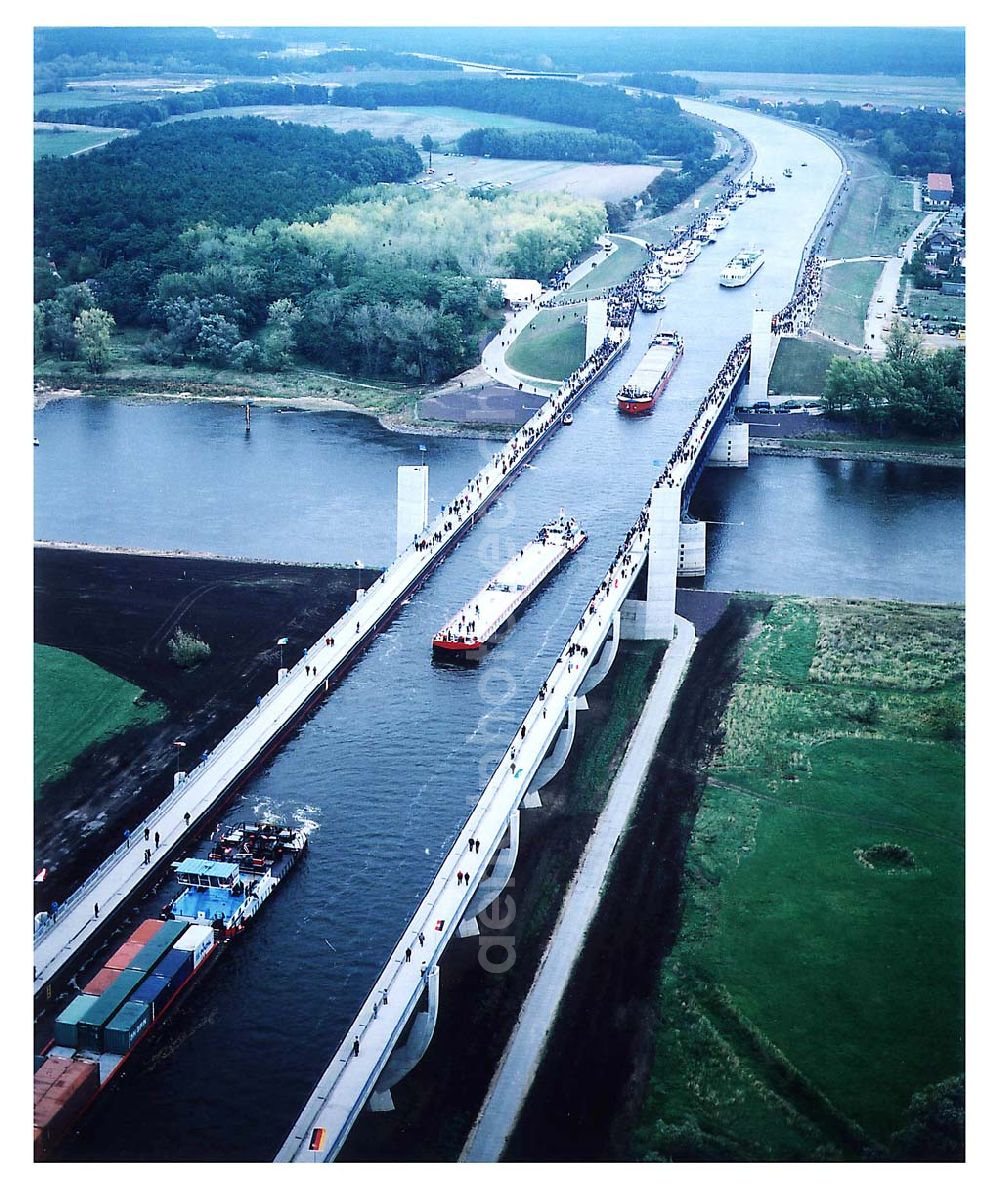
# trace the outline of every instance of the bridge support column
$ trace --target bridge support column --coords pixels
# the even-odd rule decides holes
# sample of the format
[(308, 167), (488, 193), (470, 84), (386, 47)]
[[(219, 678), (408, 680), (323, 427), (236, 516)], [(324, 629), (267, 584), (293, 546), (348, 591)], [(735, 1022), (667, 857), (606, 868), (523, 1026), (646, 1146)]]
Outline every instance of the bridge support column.
[(424, 978), (428, 1001), (428, 1010), (416, 1013), (407, 1040), (394, 1050), (377, 1082), (369, 1101), (369, 1108), (374, 1112), (389, 1112), (395, 1109), (390, 1088), (399, 1082), (419, 1063), (430, 1044), (436, 1024), (439, 1002), (439, 969), (435, 965)]
[(738, 467), (746, 468), (749, 463), (749, 424), (742, 422), (732, 422), (725, 425), (721, 431), (707, 462), (707, 467)]
[(649, 548), (647, 570), (647, 595), (645, 603), (636, 611), (635, 628), (631, 638), (672, 640), (674, 635), (676, 588), (680, 533), (682, 488), (678, 486), (670, 487), (660, 485), (652, 490), (649, 518)]
[(706, 525), (701, 521), (685, 520), (680, 522), (679, 531), (677, 570), (677, 577), (704, 577), (706, 570)]
[(749, 381), (744, 402), (750, 404), (767, 399), (768, 381), (772, 357), (772, 343), (774, 339), (771, 329), (772, 314), (762, 309), (754, 310), (751, 334), (750, 367)]
[(464, 938), (479, 934), (478, 915), (487, 910), (511, 881), (519, 847), (520, 810), (514, 809), (508, 827), (508, 844), (498, 852), (490, 873), (479, 885), (473, 895), (466, 909), (466, 915), (459, 927), (458, 932), (459, 937)]
[[(600, 652), (588, 671), (578, 691), (581, 701), (585, 701), (584, 696), (590, 692), (606, 678), (616, 657), (621, 638), (621, 615), (620, 610), (616, 610), (613, 615), (609, 637), (603, 644)], [(587, 709), (581, 705), (578, 709)]]
[(560, 727), (553, 738), (554, 748), (540, 763), (532, 779), (532, 789), (522, 798), (521, 805), (522, 809), (537, 809), (542, 805), (539, 790), (551, 781), (564, 765), (568, 757), (575, 735), (577, 716), (577, 711), (585, 708), (585, 699), (571, 697), (568, 701), (566, 712), (567, 721), (565, 727)]
[(420, 466), (400, 466), (397, 470), (397, 523), (396, 552), (397, 556), (413, 543), (414, 538), (428, 525), (428, 466)]

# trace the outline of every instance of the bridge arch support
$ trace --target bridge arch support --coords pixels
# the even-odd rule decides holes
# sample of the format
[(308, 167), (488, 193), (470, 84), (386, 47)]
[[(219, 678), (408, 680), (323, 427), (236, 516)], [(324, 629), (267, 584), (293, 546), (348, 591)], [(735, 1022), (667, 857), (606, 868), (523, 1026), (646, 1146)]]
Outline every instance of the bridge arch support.
[(475, 891), (466, 909), (465, 916), (458, 930), (458, 935), (463, 938), (479, 934), (478, 915), (489, 908), (511, 881), (519, 847), (520, 809), (515, 807), (508, 825), (508, 844), (498, 852), (489, 876), (482, 881)]
[(425, 982), (428, 1005), (427, 1010), (415, 1014), (407, 1040), (393, 1051), (377, 1082), (369, 1100), (369, 1108), (374, 1112), (389, 1112), (395, 1109), (390, 1088), (404, 1078), (421, 1060), (430, 1044), (436, 1024), (439, 1005), (439, 968), (435, 966), (429, 970)]

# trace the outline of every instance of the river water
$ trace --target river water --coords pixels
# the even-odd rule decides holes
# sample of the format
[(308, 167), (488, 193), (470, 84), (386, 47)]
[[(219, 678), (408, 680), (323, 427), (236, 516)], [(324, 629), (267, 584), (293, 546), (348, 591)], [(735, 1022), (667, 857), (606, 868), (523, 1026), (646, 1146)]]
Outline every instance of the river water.
[[(629, 351), (488, 515), (432, 576), (341, 684), (248, 788), (232, 812), (234, 819), (268, 812), (312, 826), (310, 856), (163, 1033), (153, 1056), (140, 1061), (96, 1107), (69, 1149), (72, 1158), (103, 1160), (266, 1160), (272, 1158), (333, 1052), (649, 491), (649, 486), (733, 343), (749, 329), (755, 303), (779, 308), (791, 295), (800, 252), (838, 178), (834, 153), (803, 131), (756, 117), (726, 112), (757, 145), (757, 172), (777, 179), (779, 190), (743, 205), (722, 235), (670, 289), (664, 322), (685, 336), (686, 356), (651, 420), (619, 417), (612, 401), (646, 346), (659, 318), (639, 315)], [(391, 556), (395, 465), (419, 460), (416, 440), (386, 434), (364, 416), (259, 413), (247, 438), (239, 408), (225, 405), (142, 405), (69, 400), (46, 408), (36, 417), (36, 533), (39, 537), (159, 548), (180, 547), (288, 560), (385, 562)], [(708, 471), (692, 512), (710, 520), (708, 587), (962, 600), (962, 474), (912, 468), (764, 459), (744, 471)], [(477, 671), (442, 667), (431, 662), (430, 639), (437, 627), (561, 506), (580, 518), (590, 541), (530, 604), (516, 630)], [(433, 504), (444, 502), (495, 448), (495, 442), (427, 439)], [(751, 242), (765, 248), (768, 262), (746, 289), (720, 292), (717, 273), (732, 254)], [(808, 161), (785, 186), (783, 166)], [(460, 1000), (449, 988), (445, 961), (441, 1000)]]

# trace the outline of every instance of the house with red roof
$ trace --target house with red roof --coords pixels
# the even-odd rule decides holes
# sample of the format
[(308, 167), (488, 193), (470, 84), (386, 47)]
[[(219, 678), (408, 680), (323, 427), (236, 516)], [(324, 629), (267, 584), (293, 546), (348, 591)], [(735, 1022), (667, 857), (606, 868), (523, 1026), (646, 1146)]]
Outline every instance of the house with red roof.
[(925, 206), (929, 208), (945, 208), (950, 206), (953, 196), (953, 187), (951, 175), (944, 173), (928, 173), (925, 191)]

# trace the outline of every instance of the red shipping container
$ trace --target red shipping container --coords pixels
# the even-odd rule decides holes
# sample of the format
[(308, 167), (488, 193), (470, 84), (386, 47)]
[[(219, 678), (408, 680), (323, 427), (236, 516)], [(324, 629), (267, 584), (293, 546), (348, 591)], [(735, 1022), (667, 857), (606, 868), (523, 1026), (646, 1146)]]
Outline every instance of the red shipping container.
[(129, 937), (129, 942), (143, 945), (151, 940), (164, 925), (164, 920), (154, 918), (150, 918), (143, 921)]
[(96, 996), (103, 994), (108, 987), (122, 975), (122, 971), (116, 968), (105, 966), (86, 984), (83, 990), (84, 994)]
[(142, 949), (143, 943), (130, 941), (120, 947), (106, 962), (105, 967), (113, 969), (124, 970)]

